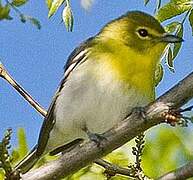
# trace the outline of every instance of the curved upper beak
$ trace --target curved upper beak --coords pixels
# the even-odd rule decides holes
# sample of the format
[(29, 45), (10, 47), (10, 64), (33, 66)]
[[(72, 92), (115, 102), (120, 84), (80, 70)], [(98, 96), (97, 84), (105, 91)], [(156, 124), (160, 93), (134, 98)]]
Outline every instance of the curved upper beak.
[(169, 34), (170, 33), (165, 33), (161, 38), (160, 36), (160, 40), (163, 42), (170, 43), (179, 43), (184, 41), (182, 38), (175, 35)]

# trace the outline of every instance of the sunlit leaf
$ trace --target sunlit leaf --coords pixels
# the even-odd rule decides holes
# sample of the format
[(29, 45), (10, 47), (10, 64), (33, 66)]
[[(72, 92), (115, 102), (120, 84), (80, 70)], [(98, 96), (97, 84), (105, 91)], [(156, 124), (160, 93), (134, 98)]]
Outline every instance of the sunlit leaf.
[(64, 21), (67, 31), (72, 31), (73, 27), (73, 16), (72, 11), (69, 5), (67, 5), (64, 9), (62, 15), (63, 23)]
[(157, 0), (156, 7), (154, 11), (155, 13), (160, 9), (161, 5), (161, 0)]
[(159, 21), (161, 21), (161, 22), (176, 16), (181, 14), (190, 9), (192, 5), (191, 2), (191, 0), (170, 0), (170, 2), (161, 7), (157, 13), (156, 16)]
[(17, 6), (17, 7), (20, 6), (24, 5), (28, 0), (13, 0), (12, 3), (12, 5)]
[(87, 10), (91, 8), (91, 7), (94, 2), (94, 0), (81, 0), (81, 6), (85, 9)]
[(9, 14), (10, 13), (10, 9), (9, 5), (5, 5), (7, 6), (2, 7), (4, 6), (0, 6), (0, 20), (6, 19), (10, 20), (11, 18)]
[(39, 29), (41, 29), (41, 25), (39, 21), (40, 20), (38, 20), (35, 18), (27, 15), (21, 14), (20, 13), (20, 18), (21, 22), (26, 23), (24, 22), (28, 21), (33, 25), (34, 25)]
[(65, 0), (54, 0), (52, 3), (52, 4), (49, 11), (48, 15), (49, 19), (55, 12), (56, 14), (56, 12), (58, 9), (62, 4)]
[[(181, 41), (180, 43), (176, 43), (172, 46), (169, 47), (166, 58), (166, 62), (169, 68), (173, 73), (174, 71), (174, 61), (180, 50), (182, 45)], [(183, 37), (183, 24), (179, 23), (176, 27), (176, 31), (175, 35), (181, 38)]]
[(177, 28), (180, 23), (180, 22), (175, 21), (173, 22), (172, 22), (169, 24), (165, 26), (165, 28), (166, 32), (171, 33), (175, 32)]
[(163, 68), (161, 64), (158, 64), (156, 68), (155, 77), (155, 86), (156, 86), (160, 83), (163, 78), (163, 74), (164, 74)]
[(12, 164), (16, 164), (16, 162), (17, 162), (23, 157), (20, 157), (18, 150), (14, 149), (13, 148), (11, 155), (12, 159), (11, 163), (12, 161)]
[(173, 54), (171, 47), (169, 47), (167, 57), (167, 64), (169, 68), (172, 72), (175, 72), (174, 67), (174, 63), (173, 59), (174, 61)]
[(19, 128), (17, 133), (18, 139), (18, 151), (20, 155), (20, 157), (23, 157), (27, 154), (28, 150), (28, 145), (27, 144), (25, 132), (23, 128)]
[(0, 180), (1, 180), (5, 179), (4, 172), (1, 168), (0, 170)]
[(41, 29), (41, 25), (39, 21), (40, 20), (35, 19), (37, 18), (30, 17), (28, 18), (31, 23), (31, 24), (35, 25), (38, 29)]
[(52, 5), (52, 0), (46, 0), (46, 4), (48, 8), (49, 11)]
[[(192, 134), (190, 130), (188, 134), (182, 134), (184, 133), (181, 131), (185, 131), (185, 128), (180, 128), (180, 129), (163, 126), (159, 127), (157, 127), (151, 130), (149, 134), (150, 136), (146, 138), (146, 145), (144, 150), (142, 162), (144, 170), (148, 176), (149, 176), (154, 179), (155, 178), (168, 172), (175, 169), (183, 164), (185, 164), (188, 160), (192, 159), (192, 153), (188, 149), (185, 142), (185, 138), (187, 140), (189, 144), (192, 144)], [(192, 146), (190, 146), (190, 149), (192, 149)], [(153, 171), (152, 168), (152, 163), (153, 165)], [(190, 137), (187, 136), (189, 135)]]
[(189, 16), (189, 22), (192, 29), (192, 36), (193, 34), (193, 10), (191, 10), (191, 12)]
[[(174, 60), (175, 59), (179, 52), (181, 48), (182, 43), (176, 43), (174, 44), (173, 55)], [(178, 27), (177, 32), (176, 30), (176, 34), (177, 36), (182, 38), (183, 37), (183, 33), (184, 29), (183, 31), (183, 26), (181, 23)]]

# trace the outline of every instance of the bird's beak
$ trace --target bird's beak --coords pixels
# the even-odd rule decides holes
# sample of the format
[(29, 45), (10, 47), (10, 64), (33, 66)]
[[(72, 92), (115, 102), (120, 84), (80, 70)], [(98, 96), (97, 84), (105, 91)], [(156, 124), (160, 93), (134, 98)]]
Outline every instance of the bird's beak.
[(170, 43), (179, 43), (184, 41), (182, 38), (175, 35), (169, 34), (170, 33), (165, 33), (161, 38), (160, 36), (160, 40), (163, 42)]

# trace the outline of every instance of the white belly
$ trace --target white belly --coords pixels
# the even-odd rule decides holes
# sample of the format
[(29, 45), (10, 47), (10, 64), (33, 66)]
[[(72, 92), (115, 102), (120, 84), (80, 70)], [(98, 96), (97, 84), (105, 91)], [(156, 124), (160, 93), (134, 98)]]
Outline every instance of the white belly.
[(103, 133), (111, 128), (119, 121), (123, 120), (129, 113), (133, 107), (142, 106), (146, 105), (149, 101), (145, 96), (139, 93), (134, 89), (131, 86), (126, 93), (123, 90), (123, 84), (115, 79), (111, 73), (104, 73), (105, 69), (105, 66), (97, 65), (91, 65), (92, 69), (85, 68), (86, 63), (94, 63), (92, 62), (85, 62), (77, 68), (72, 72), (64, 86), (60, 92), (58, 97), (56, 101), (55, 111), (56, 123), (53, 129), (50, 134), (50, 139), (49, 139), (47, 148), (49, 151), (54, 149), (59, 146), (66, 144), (78, 138), (86, 139), (87, 137), (86, 133), (81, 129), (86, 126), (91, 132), (96, 133)]

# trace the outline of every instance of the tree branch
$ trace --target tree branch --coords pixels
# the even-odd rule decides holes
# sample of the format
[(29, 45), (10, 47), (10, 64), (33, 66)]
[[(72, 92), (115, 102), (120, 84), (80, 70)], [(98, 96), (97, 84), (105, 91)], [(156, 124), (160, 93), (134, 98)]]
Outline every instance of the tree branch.
[(179, 168), (164, 175), (163, 175), (156, 180), (184, 180), (188, 178), (193, 177), (193, 161), (190, 162), (183, 166)]
[(131, 177), (135, 177), (130, 175), (133, 173), (130, 169), (121, 167), (117, 165), (112, 164), (102, 159), (98, 159), (94, 161), (96, 162), (95, 163), (105, 168), (105, 170), (109, 173), (113, 175), (111, 176), (115, 176), (117, 174), (123, 175)]
[(155, 102), (144, 108), (144, 111), (146, 119), (145, 120), (139, 111), (135, 110), (124, 120), (116, 125), (115, 127), (104, 134), (105, 138), (101, 143), (101, 149), (94, 142), (90, 141), (85, 142), (79, 146), (61, 156), (60, 158), (47, 164), (44, 166), (34, 170), (22, 175), (23, 180), (33, 180), (31, 179), (42, 180), (60, 178), (71, 174), (91, 163), (97, 159), (106, 155), (127, 142), (132, 139), (139, 134), (159, 123), (163, 122), (163, 113), (167, 113), (171, 109), (178, 109), (185, 104), (191, 99), (193, 98), (193, 72), (191, 74), (155, 101)]
[[(45, 117), (47, 113), (45, 109), (36, 101), (33, 98), (24, 88), (19, 85), (19, 83), (14, 80), (5, 68), (1, 62), (0, 65), (0, 77), (7, 81), (26, 101), (38, 112), (43, 116)], [(128, 168), (123, 168), (116, 165), (110, 163), (104, 160), (100, 159), (99, 159), (95, 161), (95, 163), (103, 167), (109, 172), (111, 171), (111, 173), (118, 174), (126, 175), (131, 177), (131, 173)]]
[[(18, 92), (41, 114), (44, 116), (46, 115), (46, 111), (26, 92), (9, 74), (2, 64), (0, 64), (0, 77), (4, 78), (10, 85), (14, 87), (17, 91)], [(168, 173), (160, 177), (160, 179), (178, 179), (187, 178), (193, 176), (193, 163), (188, 163), (188, 164), (174, 171)], [(176, 108), (181, 106), (181, 100), (185, 105), (185, 103), (188, 99), (189, 95), (190, 95), (193, 93), (190, 91), (186, 91), (186, 96), (183, 95), (183, 99), (179, 99), (179, 101), (177, 101), (178, 97), (179, 94), (181, 94), (181, 92), (179, 93), (173, 90), (173, 94), (172, 95), (172, 91), (168, 91), (168, 93), (164, 94), (166, 95), (161, 97), (156, 101), (164, 102), (168, 102), (167, 98), (174, 97), (174, 99), (173, 103), (171, 99), (170, 103), (172, 104), (171, 108)], [(98, 159), (94, 162), (102, 166), (108, 171), (112, 171), (112, 173), (126, 175), (131, 175), (131, 172), (129, 172), (129, 169), (120, 167), (112, 164), (100, 159)], [(169, 96), (167, 97), (167, 94), (169, 94)], [(187, 88), (189, 89), (191, 90), (191, 88)], [(181, 83), (177, 84), (180, 85), (180, 84)], [(180, 90), (180, 88), (177, 89)]]
[(23, 88), (15, 81), (7, 71), (1, 62), (0, 63), (0, 77), (4, 79), (19, 93), (26, 101), (30, 103), (31, 106), (35, 109), (43, 116), (45, 116), (47, 112), (42, 108), (38, 102), (34, 100), (32, 96)]

